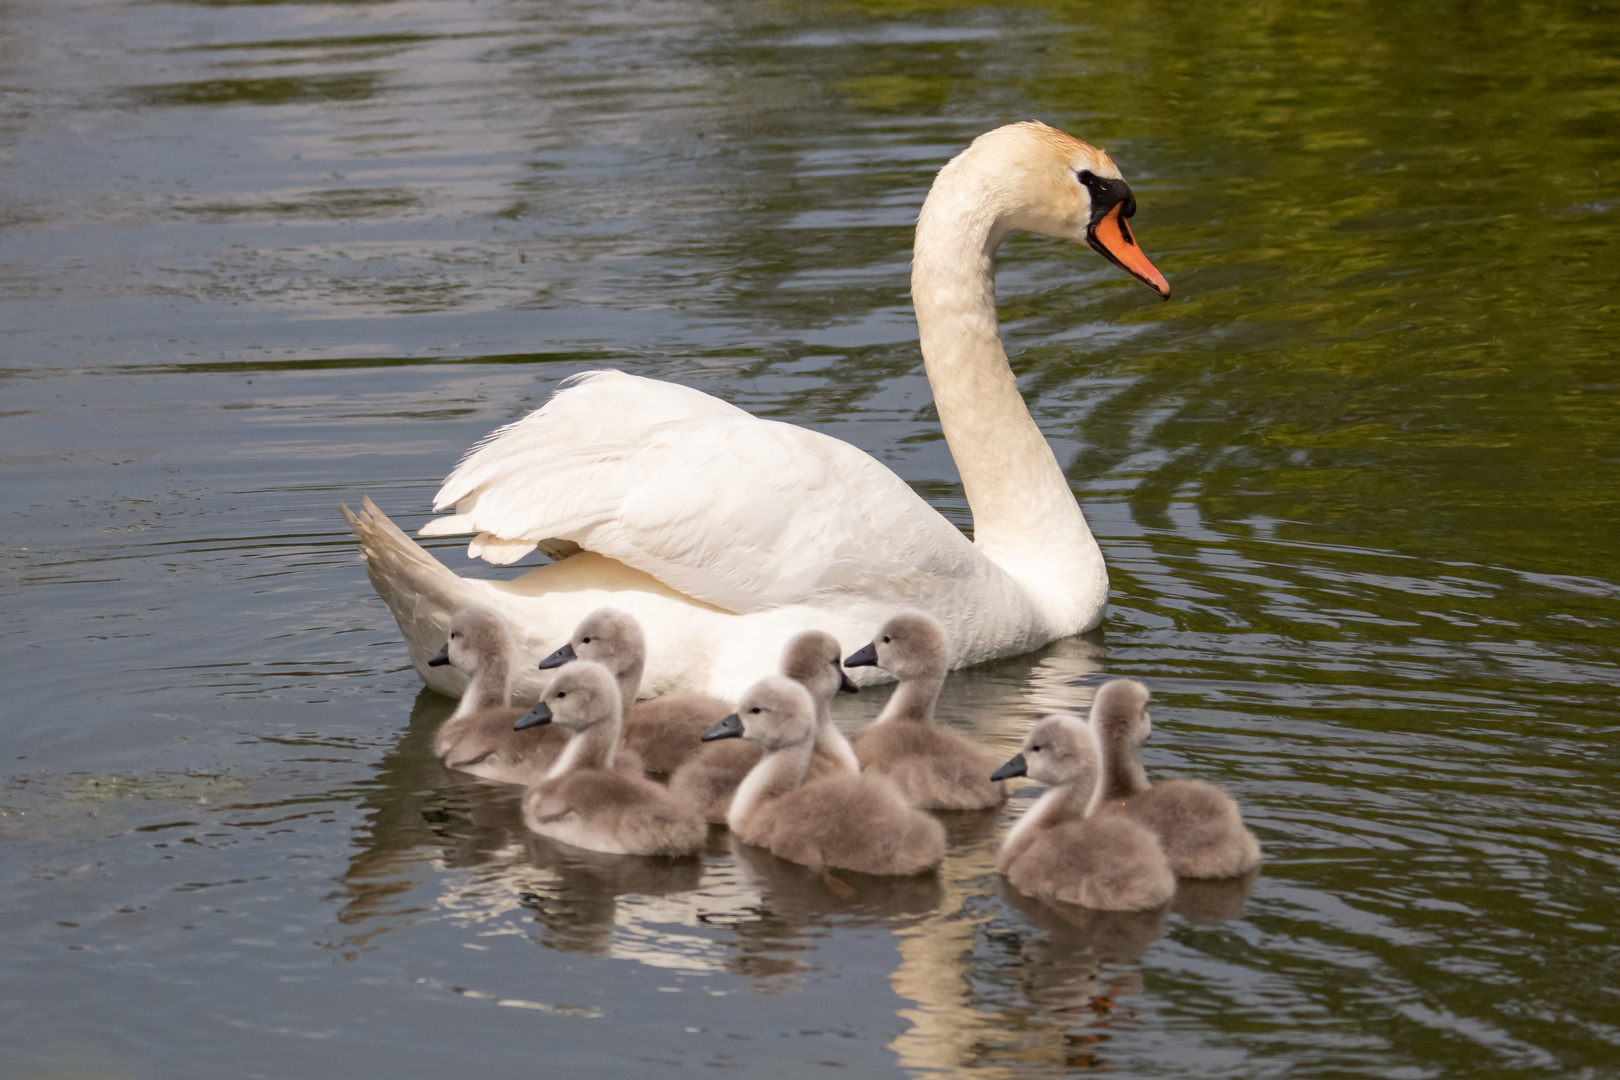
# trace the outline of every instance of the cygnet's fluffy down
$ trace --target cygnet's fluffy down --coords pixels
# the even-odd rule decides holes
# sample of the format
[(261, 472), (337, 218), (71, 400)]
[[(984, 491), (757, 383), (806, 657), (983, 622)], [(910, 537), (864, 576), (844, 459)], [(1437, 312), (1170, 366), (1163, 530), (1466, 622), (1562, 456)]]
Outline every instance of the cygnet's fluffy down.
[[(842, 671), (840, 645), (831, 635), (820, 631), (806, 631), (791, 639), (784, 652), (781, 674), (803, 685), (810, 694), (815, 707), (816, 726), (815, 747), (807, 774), (808, 778), (861, 771), (849, 742), (831, 720), (831, 701), (840, 691), (855, 692), (856, 688)], [(700, 752), (672, 775), (670, 789), (696, 807), (711, 824), (725, 824), (736, 787), (762, 758), (760, 747), (739, 738), (703, 743)]]
[(611, 607), (592, 612), (577, 626), (568, 642), (540, 662), (541, 669), (556, 668), (576, 658), (603, 664), (616, 678), (625, 710), (622, 739), (625, 746), (636, 753), (647, 773), (661, 776), (673, 773), (681, 764), (698, 753), (703, 731), (732, 711), (732, 704), (705, 694), (677, 693), (637, 702), (646, 662), (646, 644), (643, 630), (634, 617)]
[(1145, 684), (1121, 678), (1102, 685), (1091, 707), (1090, 724), (1100, 773), (1090, 810), (1093, 817), (1119, 813), (1147, 826), (1159, 840), (1175, 874), (1191, 878), (1231, 878), (1253, 871), (1262, 860), (1258, 839), (1244, 826), (1239, 805), (1221, 789), (1202, 781), (1172, 780), (1151, 784), (1140, 762), (1140, 748), (1152, 729), (1146, 707), (1151, 695)]
[(612, 854), (655, 856), (682, 856), (696, 853), (706, 839), (707, 827), (697, 814), (656, 783), (611, 767), (618, 749), (622, 717), (618, 690), (612, 674), (601, 665), (583, 660), (569, 665), (549, 683), (538, 704), (518, 723), (559, 726), (569, 732), (569, 743), (552, 770), (523, 794), (523, 820), (533, 832), (582, 848)]
[(899, 683), (885, 709), (875, 721), (849, 739), (864, 770), (890, 776), (913, 805), (930, 810), (976, 810), (998, 806), (1005, 798), (1004, 785), (989, 779), (997, 763), (989, 752), (971, 740), (933, 723), (934, 708), (948, 668), (948, 652), (943, 629), (935, 619), (921, 611), (906, 611), (886, 622), (875, 639), (845, 661), (846, 666), (876, 665), (894, 675)]
[(739, 787), (730, 806), (728, 825), (741, 841), (767, 848), (780, 857), (818, 869), (840, 869), (875, 875), (910, 875), (929, 870), (942, 861), (945, 844), (944, 828), (937, 820), (909, 805), (890, 780), (870, 774), (839, 774), (806, 781), (816, 735), (813, 701), (801, 684), (782, 677), (768, 677), (750, 688), (739, 703), (738, 711), (710, 729), (705, 740), (742, 737), (762, 748), (764, 756)]
[(1122, 814), (1086, 818), (1096, 776), (1095, 754), (1086, 725), (1073, 718), (1052, 716), (1040, 721), (1027, 735), (1021, 752), (994, 773), (999, 778), (1026, 775), (1050, 787), (1018, 821), (1003, 843), (997, 867), (1015, 889), (1029, 896), (1101, 910), (1142, 911), (1164, 906), (1174, 894), (1175, 880), (1159, 842), (1147, 828)]
[(446, 646), (428, 662), (431, 667), (449, 664), (468, 677), (468, 685), (454, 713), (442, 724), (435, 736), (434, 751), (449, 766), (490, 780), (522, 785), (539, 778), (553, 765), (567, 741), (567, 733), (549, 728), (514, 732), (513, 724), (528, 710), (509, 705), (511, 667), (513, 659), (512, 635), (502, 617), (485, 608), (470, 607), (458, 610), (451, 619)]

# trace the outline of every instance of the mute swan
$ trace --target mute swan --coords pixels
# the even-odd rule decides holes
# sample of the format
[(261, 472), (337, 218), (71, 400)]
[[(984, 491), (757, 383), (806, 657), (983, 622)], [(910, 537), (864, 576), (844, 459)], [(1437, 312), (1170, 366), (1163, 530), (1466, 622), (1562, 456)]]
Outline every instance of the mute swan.
[[(1024, 652), (1099, 624), (1109, 586), (1102, 556), (1054, 454), (1026, 408), (997, 333), (993, 254), (1009, 231), (1024, 229), (1088, 244), (1168, 299), (1169, 286), (1137, 245), (1127, 223), (1137, 204), (1109, 155), (1036, 120), (990, 130), (941, 169), (918, 216), (911, 281), (923, 358), (941, 424), (973, 514), (972, 542), (869, 454), (821, 433), (760, 418), (694, 389), (606, 370), (573, 375), (538, 410), (492, 434), (461, 461), (435, 496), (435, 508), (456, 511), (423, 527), (422, 536), (476, 533), (468, 554), (505, 565), (538, 548), (556, 560), (508, 582), (460, 579), (412, 542), (367, 499), (360, 515), (343, 510), (361, 543), (370, 579), (398, 620), (416, 670), (429, 685), (454, 695), (461, 687), (425, 666), (454, 609), (474, 602), (499, 609), (542, 654), (592, 610), (609, 604), (633, 613), (649, 634), (646, 692), (699, 691), (730, 699), (772, 665), (790, 636), (810, 626), (851, 641), (899, 607), (932, 611), (949, 628), (951, 668)], [(544, 679), (525, 672), (517, 691), (532, 698)]]
[(569, 743), (549, 773), (526, 791), (522, 802), (524, 821), (531, 831), (575, 846), (608, 854), (677, 856), (694, 854), (706, 840), (707, 827), (697, 814), (655, 783), (613, 768), (620, 735), (621, 705), (615, 680), (605, 667), (588, 661), (578, 661), (554, 677), (538, 703), (517, 724), (527, 726), (555, 723), (570, 731)]
[(1024, 775), (1050, 785), (1033, 806), (1025, 812), (1003, 842), (997, 868), (1014, 888), (1028, 896), (1076, 904), (1097, 910), (1142, 911), (1161, 907), (1172, 898), (1177, 883), (1159, 842), (1148, 828), (1121, 813), (1086, 817), (1097, 776), (1095, 753), (1087, 727), (1075, 718), (1054, 716), (1043, 719), (1027, 734), (1021, 752), (992, 774), (998, 780)]
[(567, 741), (566, 733), (552, 730), (514, 732), (513, 725), (527, 710), (510, 705), (511, 642), (507, 626), (497, 613), (481, 608), (463, 608), (451, 618), (447, 640), (442, 649), (426, 662), (432, 667), (451, 665), (468, 677), (467, 689), (453, 714), (440, 727), (434, 739), (434, 751), (448, 766), (494, 781), (523, 784), (543, 774), (554, 763)]
[(898, 678), (900, 684), (878, 718), (849, 739), (864, 769), (889, 776), (913, 805), (929, 810), (977, 810), (999, 805), (1005, 798), (1004, 786), (989, 779), (996, 762), (982, 747), (961, 735), (933, 724), (933, 711), (947, 672), (948, 651), (944, 630), (937, 621), (921, 611), (900, 612), (883, 624), (876, 639), (845, 660), (846, 667), (876, 665)]
[[(839, 642), (822, 631), (805, 631), (789, 641), (782, 660), (782, 674), (808, 690), (815, 710), (815, 745), (806, 778), (843, 773), (854, 775), (861, 769), (851, 745), (831, 720), (831, 700), (840, 692), (854, 692), (856, 688), (843, 672)], [(670, 778), (671, 791), (694, 804), (711, 824), (725, 824), (736, 788), (762, 757), (761, 749), (741, 739), (701, 743), (701, 751)]]
[(728, 816), (728, 827), (744, 843), (767, 847), (779, 857), (821, 870), (842, 869), (868, 874), (907, 876), (935, 867), (943, 858), (946, 837), (941, 823), (906, 802), (896, 787), (885, 778), (869, 774), (839, 774), (805, 781), (815, 743), (814, 707), (808, 692), (798, 683), (777, 675), (761, 680), (743, 694), (737, 711), (704, 734), (705, 741), (741, 737), (759, 745), (766, 753), (735, 792)]
[(576, 627), (569, 641), (539, 663), (540, 670), (554, 669), (576, 658), (602, 663), (615, 677), (625, 706), (622, 745), (638, 754), (647, 773), (667, 776), (699, 751), (701, 733), (733, 710), (732, 703), (704, 694), (674, 693), (638, 703), (636, 699), (645, 666), (646, 648), (644, 632), (633, 616), (609, 607), (592, 612)]
[(1102, 685), (1092, 704), (1090, 722), (1100, 774), (1090, 807), (1091, 817), (1121, 813), (1144, 824), (1156, 835), (1176, 875), (1193, 878), (1231, 878), (1253, 871), (1262, 859), (1258, 840), (1243, 824), (1239, 804), (1218, 788), (1202, 781), (1170, 780), (1151, 785), (1140, 762), (1139, 747), (1152, 729), (1146, 706), (1151, 694), (1146, 686), (1134, 680), (1116, 679)]

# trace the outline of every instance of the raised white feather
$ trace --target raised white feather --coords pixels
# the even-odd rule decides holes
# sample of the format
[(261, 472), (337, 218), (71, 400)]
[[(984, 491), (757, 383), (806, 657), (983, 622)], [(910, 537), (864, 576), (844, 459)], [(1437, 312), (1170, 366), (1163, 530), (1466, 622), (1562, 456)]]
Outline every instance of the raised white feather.
[[(362, 542), (372, 580), (397, 617), (423, 679), (448, 692), (459, 692), (442, 668), (425, 668), (455, 605), (480, 602), (503, 612), (538, 658), (564, 641), (579, 618), (604, 604), (628, 610), (647, 630), (649, 661), (642, 693), (695, 690), (732, 698), (773, 666), (790, 636), (815, 627), (849, 643), (865, 641), (897, 607), (922, 607), (946, 625), (952, 668), (1030, 649), (1097, 624), (1107, 601), (1107, 578), (1100, 554), (1058, 464), (1023, 403), (996, 332), (991, 254), (1012, 227), (1084, 241), (1091, 218), (1090, 194), (1076, 175), (1119, 176), (1106, 154), (1043, 125), (1027, 122), (988, 132), (940, 172), (919, 219), (912, 281), (924, 356), (942, 424), (975, 516), (972, 543), (887, 468), (859, 449), (823, 434), (759, 417), (694, 389), (613, 371), (586, 372), (566, 380), (541, 408), (485, 439), (451, 472), (434, 503), (456, 511), (423, 527), (422, 535), (477, 534), (468, 551), (496, 563), (512, 562), (538, 547), (560, 560), (505, 583), (458, 578), (420, 550), (370, 504), (350, 521)], [(517, 693), (534, 694), (544, 679), (536, 670), (519, 678)]]

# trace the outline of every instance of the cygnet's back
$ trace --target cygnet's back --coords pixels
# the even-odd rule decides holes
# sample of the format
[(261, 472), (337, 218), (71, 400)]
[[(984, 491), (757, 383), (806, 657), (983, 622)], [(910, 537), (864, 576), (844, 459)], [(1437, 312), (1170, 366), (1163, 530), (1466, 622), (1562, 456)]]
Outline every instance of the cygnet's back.
[(608, 669), (587, 660), (567, 665), (548, 685), (540, 700), (521, 722), (557, 726), (569, 732), (569, 744), (550, 773), (527, 789), (523, 801), (524, 821), (533, 832), (582, 848), (611, 854), (673, 856), (694, 854), (705, 840), (707, 827), (693, 810), (672, 797), (664, 788), (640, 776), (612, 768), (619, 747), (621, 708), (616, 682)]
[(435, 753), (451, 767), (497, 782), (525, 784), (543, 775), (555, 761), (567, 741), (566, 733), (549, 729), (514, 731), (513, 725), (527, 710), (508, 704), (513, 647), (510, 631), (502, 618), (489, 609), (470, 607), (458, 610), (451, 619), (446, 647), (428, 661), (430, 666), (453, 665), (470, 680), (458, 706), (435, 735)]
[(1176, 875), (1193, 878), (1230, 878), (1253, 871), (1262, 860), (1258, 839), (1244, 826), (1239, 805), (1221, 789), (1200, 780), (1170, 780), (1151, 785), (1140, 762), (1140, 747), (1152, 729), (1146, 707), (1151, 695), (1145, 684), (1120, 678), (1101, 686), (1092, 706), (1090, 725), (1101, 773), (1090, 809), (1093, 817), (1120, 813), (1145, 825), (1157, 836)]
[(769, 677), (745, 691), (737, 712), (706, 732), (705, 740), (744, 738), (764, 750), (764, 756), (739, 787), (731, 803), (727, 824), (743, 842), (765, 847), (780, 857), (818, 869), (841, 869), (876, 875), (911, 875), (936, 867), (943, 857), (946, 836), (939, 822), (908, 804), (893, 783), (879, 776), (842, 773), (805, 780), (817, 738), (813, 702), (803, 686), (783, 677)]
[(989, 780), (997, 761), (987, 750), (966, 737), (933, 724), (934, 708), (949, 665), (944, 630), (934, 618), (920, 611), (906, 611), (886, 621), (875, 640), (844, 661), (849, 667), (875, 665), (894, 675), (900, 683), (878, 719), (849, 738), (863, 769), (891, 777), (914, 806), (937, 810), (975, 810), (998, 806), (1005, 798), (1004, 784)]
[[(840, 646), (834, 637), (822, 631), (806, 631), (792, 638), (783, 652), (783, 676), (801, 684), (810, 693), (816, 712), (815, 748), (807, 774), (810, 778), (841, 773), (855, 774), (861, 771), (852, 747), (831, 720), (831, 702), (840, 691), (855, 692), (855, 686), (842, 671)], [(763, 751), (743, 739), (704, 742), (699, 753), (671, 776), (670, 789), (696, 806), (711, 824), (725, 824), (735, 788), (760, 760)]]
[(1095, 756), (1087, 729), (1077, 719), (1053, 716), (1041, 721), (1027, 734), (1022, 751), (994, 773), (999, 778), (1026, 775), (1050, 787), (1020, 819), (1003, 842), (997, 868), (1019, 892), (1048, 901), (1071, 903), (1098, 910), (1137, 911), (1155, 909), (1171, 900), (1176, 883), (1159, 843), (1149, 829), (1123, 815), (1085, 816), (1096, 778)]
[(668, 694), (645, 701), (636, 701), (646, 661), (646, 638), (636, 618), (618, 609), (603, 608), (591, 613), (577, 626), (569, 642), (541, 662), (541, 669), (556, 667), (576, 658), (602, 663), (616, 678), (625, 710), (622, 738), (624, 745), (635, 752), (648, 774), (669, 775), (698, 752), (702, 732), (733, 710), (731, 704), (708, 695), (693, 693)]

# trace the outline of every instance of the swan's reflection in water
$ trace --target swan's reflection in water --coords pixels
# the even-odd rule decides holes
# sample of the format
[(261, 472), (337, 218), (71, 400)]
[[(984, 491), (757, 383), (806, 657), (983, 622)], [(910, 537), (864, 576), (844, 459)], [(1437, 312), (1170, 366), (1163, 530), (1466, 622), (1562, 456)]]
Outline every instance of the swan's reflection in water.
[[(370, 829), (342, 879), (340, 921), (349, 931), (338, 947), (350, 956), (377, 946), (378, 935), (436, 919), (467, 927), (478, 937), (523, 934), (549, 950), (628, 960), (651, 967), (742, 976), (757, 993), (790, 990), (818, 966), (819, 941), (855, 929), (879, 928), (891, 935), (899, 958), (889, 980), (906, 1028), (889, 1044), (902, 1067), (923, 1073), (1036, 1066), (1059, 1071), (1102, 1064), (1111, 1028), (1131, 1016), (1129, 1000), (1143, 991), (1140, 962), (1173, 915), (1199, 924), (1239, 917), (1251, 883), (1185, 883), (1170, 911), (1127, 916), (1045, 906), (1005, 888), (994, 869), (998, 839), (1039, 789), (1026, 787), (1001, 810), (943, 816), (950, 844), (940, 873), (905, 879), (823, 874), (781, 860), (715, 829), (701, 858), (665, 860), (598, 855), (532, 836), (522, 825), (518, 789), (485, 783), (444, 768), (431, 754), (432, 735), (454, 704), (424, 689), (414, 703), (409, 729), (383, 761), (363, 803)], [(952, 675), (940, 703), (939, 720), (1011, 756), (1031, 724), (1049, 711), (1085, 709), (1100, 670), (1098, 646), (1075, 638), (1026, 657)], [(888, 694), (881, 690), (837, 702), (839, 726), (856, 728), (879, 712)]]

